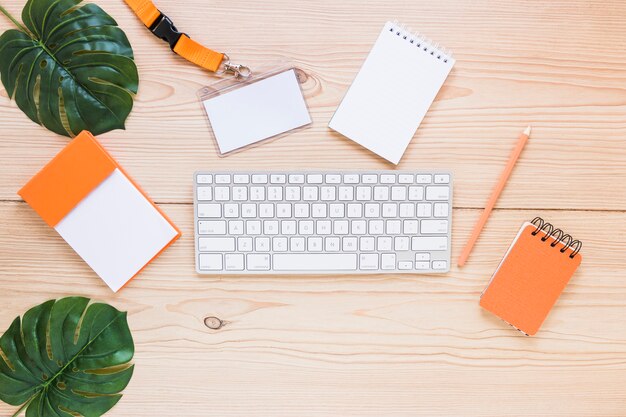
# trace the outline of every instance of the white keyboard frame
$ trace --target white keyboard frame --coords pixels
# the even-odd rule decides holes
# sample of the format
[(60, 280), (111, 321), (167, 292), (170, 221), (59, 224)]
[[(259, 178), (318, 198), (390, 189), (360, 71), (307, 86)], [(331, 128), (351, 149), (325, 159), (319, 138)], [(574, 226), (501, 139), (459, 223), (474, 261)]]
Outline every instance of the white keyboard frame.
[[(194, 210), (194, 231), (195, 265), (197, 273), (203, 275), (314, 275), (369, 275), (392, 274), (444, 274), (450, 272), (451, 250), (452, 243), (451, 239), (453, 204), (453, 176), (451, 172), (442, 170), (404, 170), (400, 171), (392, 170), (338, 170), (294, 171), (279, 171), (267, 170), (263, 171), (255, 170), (253, 171), (201, 170), (194, 172), (193, 180)], [(432, 262), (431, 268), (421, 270), (413, 269), (409, 270), (397, 269), (380, 269), (380, 260), (378, 269), (371, 270), (361, 269), (349, 270), (332, 270), (276, 271), (272, 269), (273, 265), (267, 270), (226, 270), (225, 268), (220, 271), (200, 269), (199, 254), (208, 252), (200, 252), (199, 247), (199, 220), (208, 218), (198, 218), (198, 198), (197, 187), (205, 185), (216, 187), (215, 176), (220, 174), (230, 175), (232, 179), (236, 175), (249, 175), (250, 181), (247, 187), (263, 185), (265, 188), (277, 185), (270, 182), (270, 175), (276, 174), (287, 176), (287, 182), (279, 185), (284, 186), (289, 186), (288, 175), (303, 175), (320, 174), (324, 176), (328, 174), (338, 174), (342, 175), (342, 182), (332, 185), (338, 187), (344, 185), (357, 186), (366, 184), (362, 181), (362, 175), (373, 174), (377, 174), (380, 179), (380, 174), (395, 174), (396, 177), (402, 174), (423, 175), (432, 175), (433, 181), (429, 184), (425, 184), (413, 183), (413, 185), (422, 185), (425, 187), (429, 185), (435, 185), (434, 180), (434, 175), (449, 175), (449, 181), (446, 185), (450, 188), (449, 195), (449, 199), (441, 202), (447, 202), (449, 206), (448, 216), (440, 219), (448, 219), (447, 244), (447, 250), (428, 250), (418, 251), (410, 250), (405, 252), (410, 252), (412, 257), (415, 258), (415, 252), (425, 253), (429, 253), (431, 257), (430, 262), (440, 260), (444, 260), (448, 263), (446, 269), (432, 269)], [(268, 175), (268, 183), (264, 184), (252, 184), (252, 176), (257, 174)], [(349, 184), (343, 182), (343, 175), (359, 174), (360, 182)], [(197, 175), (213, 175), (213, 182), (209, 184), (199, 184), (197, 181)], [(247, 260), (247, 254), (252, 254), (259, 253), (253, 250), (249, 252), (231, 251), (234, 253), (242, 253)], [(298, 254), (323, 254), (328, 252), (324, 251), (320, 252), (313, 252), (306, 250)], [(274, 252), (271, 247), (269, 251), (262, 253), (277, 254), (294, 253), (292, 252)], [(399, 254), (395, 251), (381, 251), (375, 250), (368, 253), (392, 253)], [(271, 220), (268, 218), (260, 218), (257, 214), (257, 217), (243, 220)], [(250, 236), (246, 234), (236, 236), (227, 234), (223, 237), (235, 237)], [(368, 202), (378, 202), (383, 203), (383, 201), (376, 201), (372, 199), (368, 201), (358, 201), (364, 204)], [(296, 219), (292, 216), (291, 218), (281, 218), (274, 217), (272, 219), (278, 220)], [(284, 198), (280, 201), (272, 201), (273, 204), (288, 202)], [(215, 220), (224, 220), (228, 221), (229, 219), (223, 216), (219, 218), (212, 218)], [(308, 201), (310, 205), (317, 202), (322, 202), (322, 200)], [(349, 219), (348, 217), (338, 218), (333, 218), (327, 217), (324, 219)], [(354, 253), (341, 250), (333, 253)], [(253, 201), (249, 199), (238, 203), (247, 203)], [(404, 185), (408, 186), (411, 184), (401, 184), (397, 182), (392, 185)], [(304, 184), (297, 184), (301, 187), (307, 185), (306, 181)], [(396, 201), (388, 200), (386, 201), (399, 203), (402, 201)], [(375, 236), (368, 233), (361, 236)], [(436, 219), (432, 214), (428, 219)], [(324, 182), (323, 184), (316, 184), (317, 186), (328, 184)], [(267, 200), (256, 202), (261, 203), (267, 202)], [(327, 236), (337, 236), (339, 235), (331, 234)], [(357, 255), (363, 251), (357, 250)], [(229, 201), (219, 203), (223, 205)], [(438, 202), (432, 199), (431, 203)], [(332, 201), (323, 201), (330, 204)], [(442, 233), (435, 236), (444, 236)], [(206, 203), (205, 199), (200, 203)], [(411, 219), (418, 219), (417, 216)], [(214, 236), (212, 235), (201, 235), (204, 236)], [(431, 256), (435, 254), (435, 259)], [(426, 188), (423, 193), (426, 194)], [(429, 202), (424, 199), (423, 202)], [(211, 203), (215, 203), (214, 199)]]

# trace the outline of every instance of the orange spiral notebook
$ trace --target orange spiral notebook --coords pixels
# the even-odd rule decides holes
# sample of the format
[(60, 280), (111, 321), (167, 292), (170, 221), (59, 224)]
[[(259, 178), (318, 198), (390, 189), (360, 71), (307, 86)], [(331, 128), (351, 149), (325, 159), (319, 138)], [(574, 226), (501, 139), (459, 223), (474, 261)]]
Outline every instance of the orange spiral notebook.
[(535, 335), (568, 282), (582, 261), (581, 251), (582, 243), (551, 224), (538, 217), (531, 222), (524, 223), (483, 293), (480, 300), (481, 306), (527, 335)]

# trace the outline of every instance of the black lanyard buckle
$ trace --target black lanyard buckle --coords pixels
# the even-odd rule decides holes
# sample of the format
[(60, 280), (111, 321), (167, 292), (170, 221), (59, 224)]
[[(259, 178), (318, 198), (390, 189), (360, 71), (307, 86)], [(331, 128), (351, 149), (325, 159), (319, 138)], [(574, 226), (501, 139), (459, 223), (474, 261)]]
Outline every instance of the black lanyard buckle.
[(173, 23), (171, 19), (167, 16), (165, 14), (161, 13), (160, 17), (156, 20), (150, 28), (149, 28), (152, 33), (159, 38), (165, 41), (169, 44), (172, 51), (180, 38), (184, 33), (178, 31), (176, 27)]

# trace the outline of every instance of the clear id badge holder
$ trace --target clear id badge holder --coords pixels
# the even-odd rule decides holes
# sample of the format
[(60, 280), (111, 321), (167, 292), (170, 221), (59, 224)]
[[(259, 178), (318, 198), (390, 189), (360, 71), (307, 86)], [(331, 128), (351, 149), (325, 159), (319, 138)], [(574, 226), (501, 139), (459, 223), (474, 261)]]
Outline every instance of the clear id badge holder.
[(308, 78), (302, 70), (290, 65), (283, 65), (244, 79), (240, 78), (223, 79), (199, 90), (198, 95), (207, 118), (210, 134), (215, 142), (218, 154), (224, 156), (247, 149), (310, 127), (312, 122), (304, 95), (303, 85)]

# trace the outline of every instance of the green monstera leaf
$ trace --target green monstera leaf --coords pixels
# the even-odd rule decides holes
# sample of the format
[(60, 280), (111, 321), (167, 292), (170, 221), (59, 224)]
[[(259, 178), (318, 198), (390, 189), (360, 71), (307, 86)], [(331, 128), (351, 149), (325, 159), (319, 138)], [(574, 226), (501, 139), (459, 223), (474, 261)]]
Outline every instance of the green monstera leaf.
[(0, 8), (20, 29), (11, 29), (0, 35), (0, 74), (2, 82), (10, 97), (14, 99), (21, 110), (32, 120), (59, 134), (72, 137), (86, 129), (96, 135), (115, 129), (124, 128), (124, 123), (133, 106), (133, 100), (138, 88), (138, 75), (131, 47), (126, 36), (112, 17), (95, 4), (81, 4), (82, 0), (28, 0), (22, 12), (23, 27), (4, 10)]
[(26, 408), (26, 417), (70, 417), (74, 416), (99, 417), (110, 409), (121, 399), (121, 392), (129, 382), (133, 372), (133, 366), (129, 364), (134, 354), (134, 345), (125, 314), (108, 305), (100, 303), (89, 304), (90, 299), (79, 297), (68, 297), (58, 300), (50, 300), (27, 311), (21, 321), (18, 316), (0, 338), (0, 399), (11, 405), (21, 406), (14, 416)]

